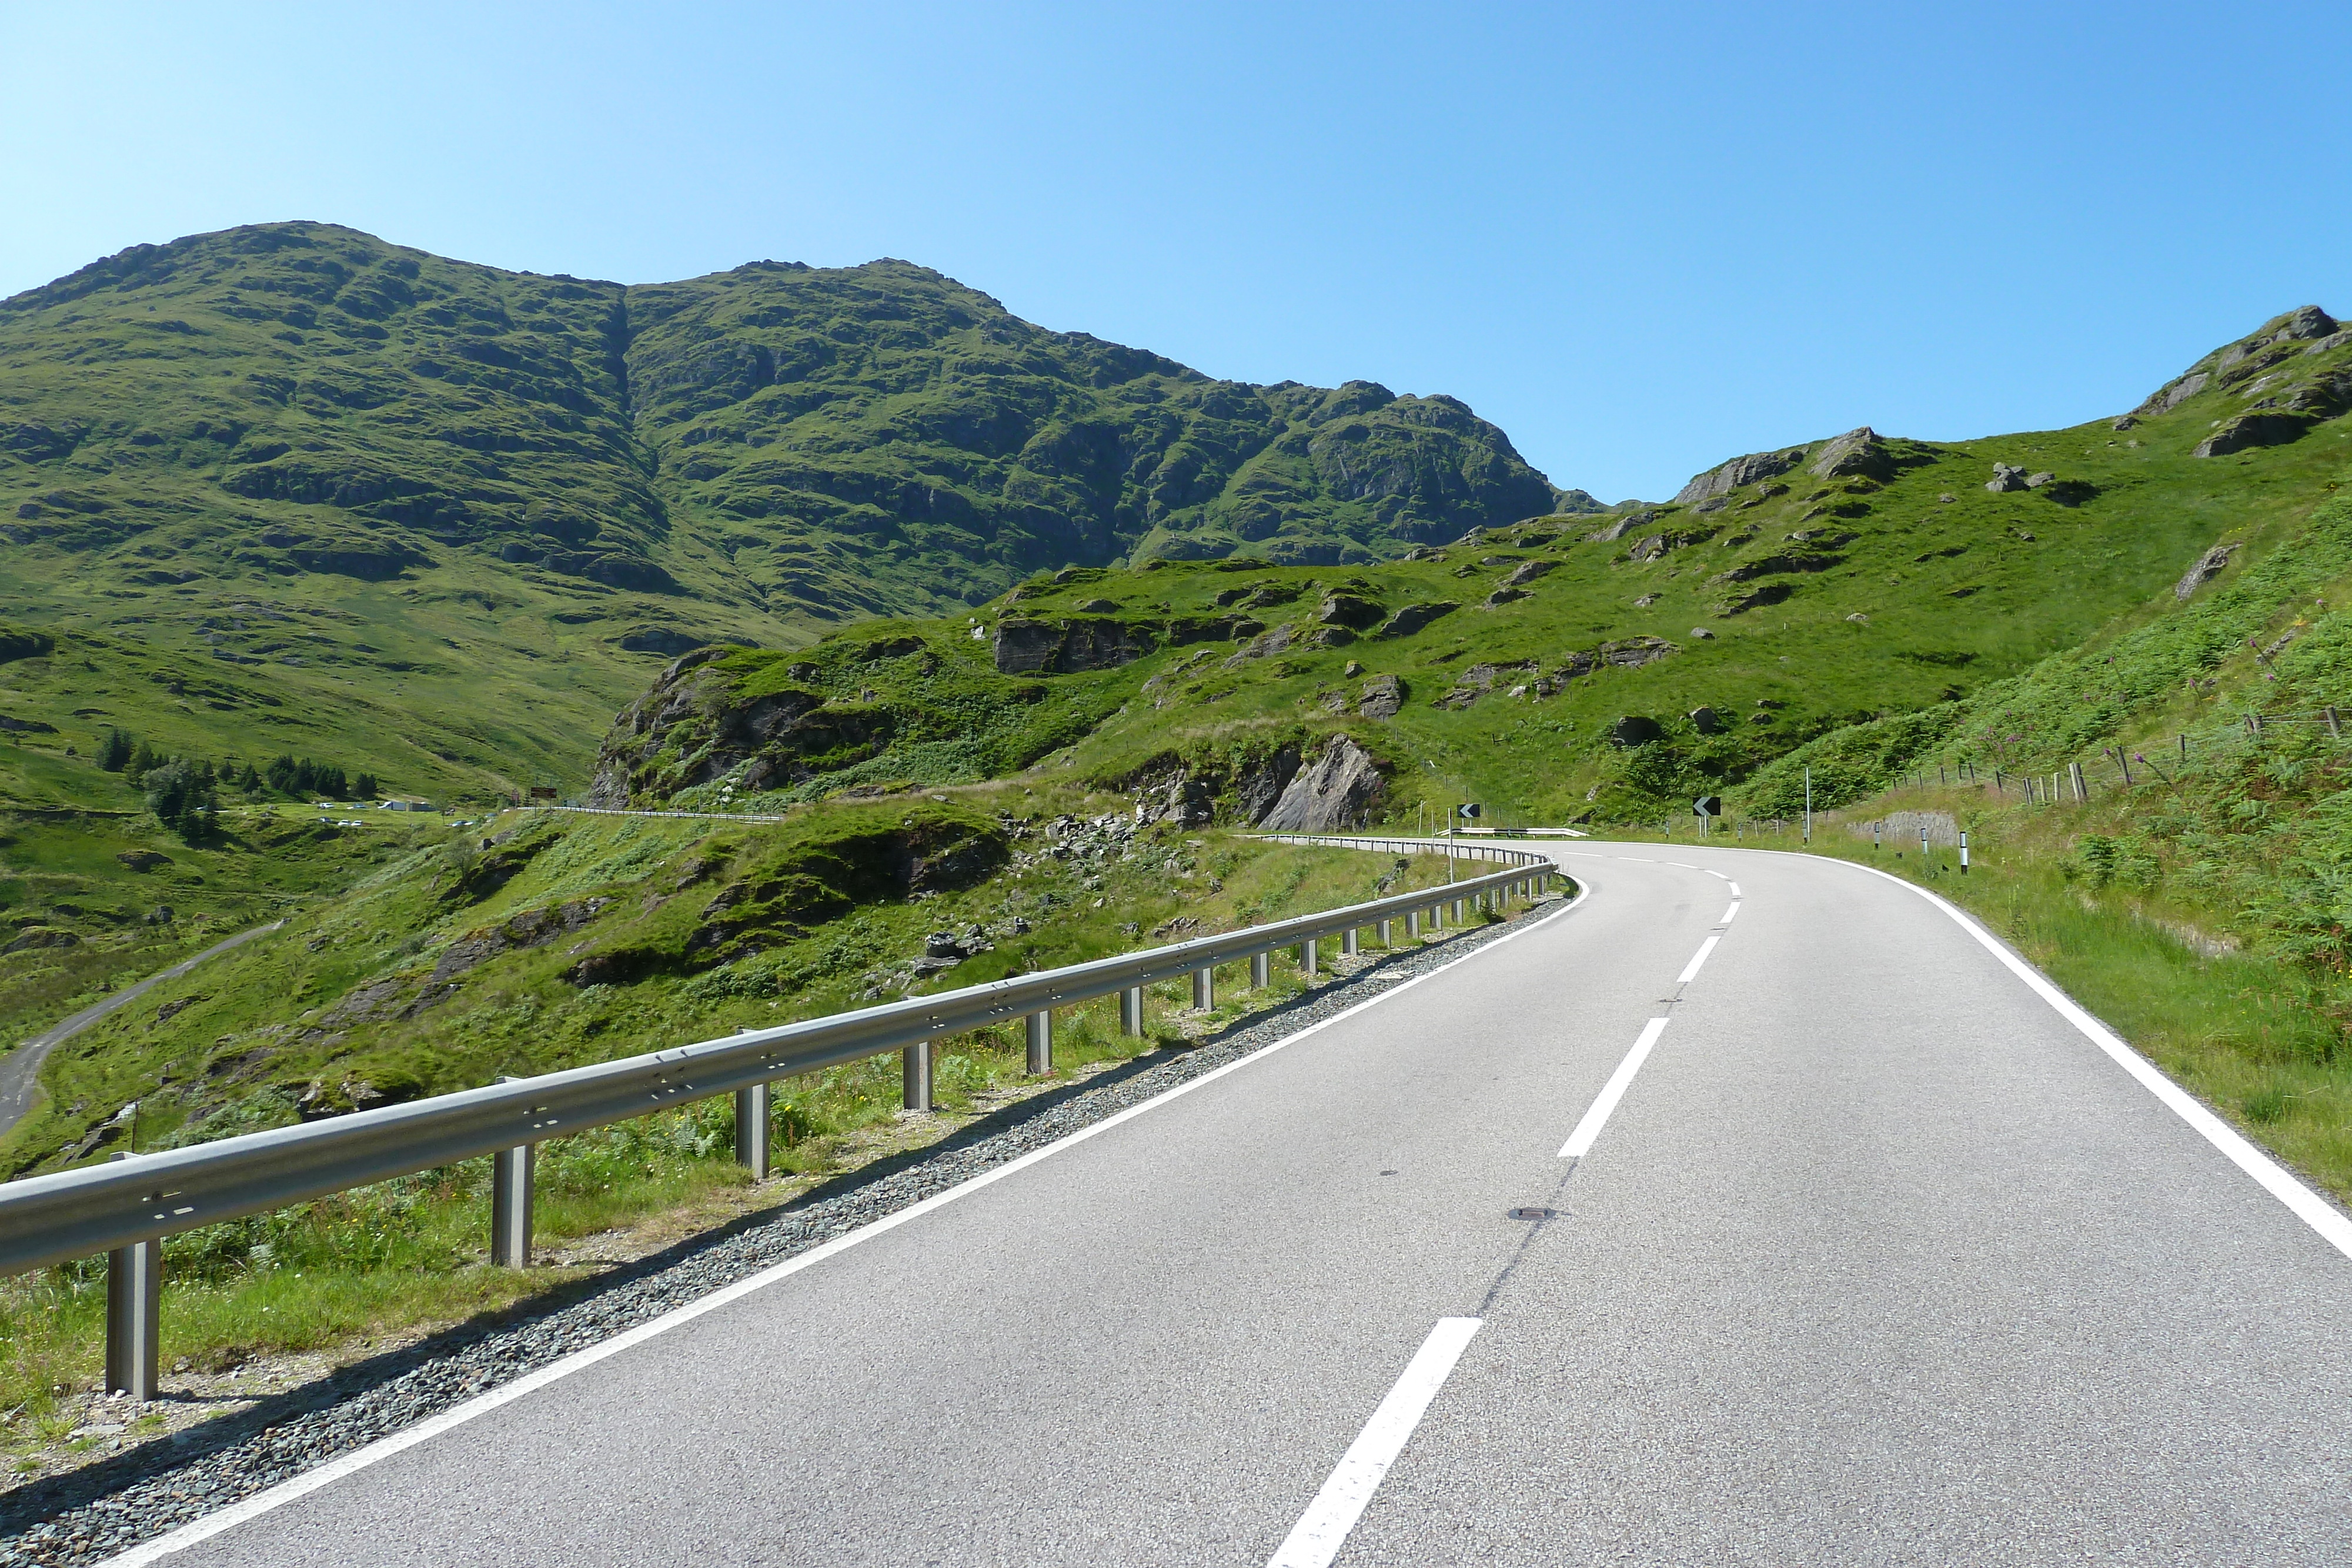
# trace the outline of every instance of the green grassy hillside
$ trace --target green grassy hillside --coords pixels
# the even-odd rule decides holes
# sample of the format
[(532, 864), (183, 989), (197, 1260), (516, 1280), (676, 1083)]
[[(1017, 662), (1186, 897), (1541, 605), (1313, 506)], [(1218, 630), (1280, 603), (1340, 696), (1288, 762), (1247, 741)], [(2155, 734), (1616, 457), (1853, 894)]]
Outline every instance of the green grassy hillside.
[[(281, 223), (137, 247), (0, 304), (0, 622), (72, 636), (108, 689), (91, 702), (75, 674), (21, 669), (8, 714), (86, 743), (91, 724), (185, 729), (201, 719), (208, 752), (367, 746), (406, 786), (435, 796), (581, 778), (598, 734), (665, 659), (714, 637), (789, 647), (845, 619), (981, 601), (1039, 568), (1156, 554), (1363, 559), (1551, 507), (1556, 494), (1495, 429), (1450, 399), (1216, 382), (1147, 352), (1034, 327), (952, 279), (894, 260), (833, 271), (772, 263), (638, 289), (456, 263), (328, 225)], [(204, 696), (153, 689), (146, 671), (164, 666)]]
[(1606, 517), (1549, 516), (1381, 564), (1339, 569), (1152, 560), (1125, 569), (1064, 569), (961, 617), (871, 622), (797, 653), (741, 651), (677, 669), (630, 713), (606, 749), (598, 787), (607, 800), (761, 803), (896, 781), (950, 784), (1027, 768), (1130, 790), (1188, 778), (1223, 801), (1224, 821), (1255, 821), (1298, 765), (1344, 733), (1382, 765), (1376, 816), (1410, 823), (1420, 808), (1474, 799), (1523, 820), (1643, 821), (1750, 778), (1774, 800), (1771, 764), (1801, 745), (1890, 716), (1941, 714), (2168, 604), (2182, 573), (2217, 545), (2235, 546), (2216, 578), (2224, 591), (2310, 528), (2352, 460), (2343, 423), (2298, 416), (2253, 446), (2222, 440), (2264, 396), (2320, 405), (2352, 371), (2352, 342), (2298, 314), (2255, 334), (2260, 349), (2178, 399), (2162, 392), (2137, 414), (2066, 430), (1937, 444), (1857, 433), (1710, 469), (1671, 504)]

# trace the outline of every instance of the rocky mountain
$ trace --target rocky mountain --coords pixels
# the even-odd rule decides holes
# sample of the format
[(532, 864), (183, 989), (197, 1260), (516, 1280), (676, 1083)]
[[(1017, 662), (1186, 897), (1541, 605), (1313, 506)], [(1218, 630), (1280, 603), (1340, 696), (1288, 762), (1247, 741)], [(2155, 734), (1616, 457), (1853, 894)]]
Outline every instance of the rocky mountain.
[[(1466, 799), (1505, 802), (1538, 819), (1648, 820), (1757, 777), (1807, 741), (1953, 706), (2249, 563), (2310, 524), (2352, 458), (2336, 388), (2352, 371), (2352, 337), (2306, 308), (2209, 357), (2137, 411), (2067, 430), (1931, 444), (1867, 428), (1715, 465), (1664, 505), (1550, 514), (1360, 568), (1160, 559), (1042, 574), (970, 614), (868, 624), (795, 653), (711, 651), (679, 663), (607, 739), (596, 789), (609, 804), (813, 800), (833, 792), (961, 782), (1040, 768), (1134, 792), (1140, 810), (1243, 823), (1402, 820)], [(1887, 763), (1840, 772), (1839, 789), (1869, 788)], [(2032, 755), (2031, 725), (2003, 743), (2014, 759)], [(1283, 804), (1297, 779), (1343, 781)]]
[(1283, 562), (1366, 562), (1553, 508), (1560, 494), (1462, 402), (1355, 382), (1335, 389), (1220, 382), (1147, 351), (1034, 326), (954, 279), (899, 260), (833, 270), (768, 262), (649, 287), (510, 272), (442, 258), (326, 224), (255, 225), (128, 250), (0, 305), (0, 622), (72, 633), (94, 679), (26, 688), (21, 702), (72, 738), (118, 724), (209, 755), (329, 747), (433, 794), (580, 777), (597, 734), (663, 660), (716, 639), (784, 647), (864, 615), (940, 612), (989, 599), (1031, 573), (1076, 563), (1240, 556)]

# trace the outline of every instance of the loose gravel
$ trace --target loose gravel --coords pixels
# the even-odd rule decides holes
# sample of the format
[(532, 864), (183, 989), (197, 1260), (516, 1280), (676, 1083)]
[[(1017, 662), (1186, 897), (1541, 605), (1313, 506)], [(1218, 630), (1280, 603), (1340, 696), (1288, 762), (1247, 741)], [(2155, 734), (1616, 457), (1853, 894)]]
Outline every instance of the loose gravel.
[(0, 1508), (0, 1566), (93, 1564), (433, 1416), (523, 1375), (975, 1176), (1296, 1033), (1391, 988), (1383, 983), (1428, 972), (1565, 905), (1555, 896), (1514, 919), (1370, 963), (1188, 1050), (1156, 1052), (1068, 1089), (1018, 1103), (902, 1164), (845, 1176), (765, 1220), (684, 1245), (634, 1270), (579, 1288), (591, 1293), (529, 1319), (432, 1343), (429, 1354), (407, 1353), (357, 1364), (313, 1387), (11, 1494)]

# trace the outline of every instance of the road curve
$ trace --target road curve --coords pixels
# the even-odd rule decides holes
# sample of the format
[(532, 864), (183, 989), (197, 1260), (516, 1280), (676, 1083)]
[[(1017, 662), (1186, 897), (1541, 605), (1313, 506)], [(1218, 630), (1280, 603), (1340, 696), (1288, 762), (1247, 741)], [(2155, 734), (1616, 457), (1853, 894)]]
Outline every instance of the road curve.
[(1928, 898), (1844, 862), (1755, 852), (1592, 844), (1557, 852), (1591, 896), (1383, 998), (895, 1220), (405, 1446), (388, 1441), (295, 1500), (278, 1496), (119, 1561), (200, 1564), (1312, 1564), (2322, 1563), (2350, 1562), (2352, 1261)]
[(281, 920), (233, 936), (173, 966), (122, 988), (27, 1040), (0, 1059), (0, 1135), (5, 1135), (31, 1109), (40, 1068), (53, 1048), (141, 997), (159, 984), (184, 976), (203, 962), (284, 925)]

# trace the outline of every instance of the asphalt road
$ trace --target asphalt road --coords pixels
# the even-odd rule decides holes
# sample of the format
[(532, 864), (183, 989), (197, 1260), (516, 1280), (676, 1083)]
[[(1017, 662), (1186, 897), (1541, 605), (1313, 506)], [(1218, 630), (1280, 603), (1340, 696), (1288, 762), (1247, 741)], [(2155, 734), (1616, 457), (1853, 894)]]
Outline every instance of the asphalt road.
[(179, 963), (114, 993), (19, 1045), (0, 1060), (0, 1134), (5, 1134), (33, 1106), (39, 1070), (54, 1047), (149, 992), (158, 984), (182, 977), (205, 961), (282, 926), (282, 920), (233, 936)]
[[(1591, 844), (1559, 857), (1592, 891), (1580, 906), (869, 1239), (173, 1554), (177, 1564), (1221, 1564), (2153, 1563), (2340, 1564), (2352, 1560), (2352, 1261), (2120, 1067), (1944, 913), (1912, 891), (1835, 862), (1760, 853)], [(1630, 1080), (1619, 1069), (1643, 1037), (1654, 1043)]]

